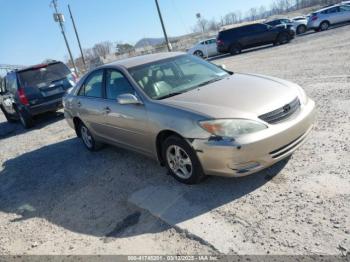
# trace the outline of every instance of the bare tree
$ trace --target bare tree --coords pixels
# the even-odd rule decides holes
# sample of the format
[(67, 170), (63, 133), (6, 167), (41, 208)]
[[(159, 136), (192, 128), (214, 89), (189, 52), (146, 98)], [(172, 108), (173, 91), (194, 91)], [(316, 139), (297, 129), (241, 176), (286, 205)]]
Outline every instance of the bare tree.
[(260, 6), (258, 13), (258, 17), (261, 19), (266, 18), (267, 16), (267, 11), (265, 7), (266, 6), (261, 5), (263, 6)]
[(109, 41), (105, 41), (105, 42), (98, 43), (94, 45), (92, 49), (96, 57), (101, 57), (106, 58), (107, 55), (111, 53), (113, 48), (113, 44)]
[(215, 31), (219, 30), (220, 26), (220, 24), (223, 25), (222, 22), (223, 24), (223, 19), (221, 23), (219, 23), (214, 19), (213, 19), (208, 22), (208, 26), (207, 27), (209, 31)]
[(250, 8), (250, 10), (248, 12), (248, 19), (252, 21), (258, 20), (257, 19), (258, 17), (258, 13), (257, 8)]

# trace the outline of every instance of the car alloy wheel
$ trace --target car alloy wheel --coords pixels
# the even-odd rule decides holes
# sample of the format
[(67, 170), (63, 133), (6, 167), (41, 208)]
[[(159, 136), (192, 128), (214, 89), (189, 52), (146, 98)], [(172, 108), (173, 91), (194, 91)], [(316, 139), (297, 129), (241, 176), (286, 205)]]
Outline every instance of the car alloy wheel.
[(306, 26), (302, 25), (300, 25), (297, 29), (297, 34), (302, 34), (306, 32)]
[(195, 55), (202, 58), (204, 57), (204, 55), (202, 51), (197, 50), (197, 51), (194, 52), (194, 56)]
[(89, 131), (85, 125), (81, 125), (81, 136), (84, 143), (88, 149), (92, 149), (93, 147), (93, 139)]
[(320, 26), (321, 31), (323, 31), (328, 30), (329, 26), (329, 23), (327, 22), (322, 22)]
[(174, 174), (183, 179), (187, 179), (191, 177), (193, 169), (192, 162), (189, 156), (184, 149), (177, 145), (172, 145), (167, 148), (166, 155), (168, 164), (170, 168), (174, 173)]

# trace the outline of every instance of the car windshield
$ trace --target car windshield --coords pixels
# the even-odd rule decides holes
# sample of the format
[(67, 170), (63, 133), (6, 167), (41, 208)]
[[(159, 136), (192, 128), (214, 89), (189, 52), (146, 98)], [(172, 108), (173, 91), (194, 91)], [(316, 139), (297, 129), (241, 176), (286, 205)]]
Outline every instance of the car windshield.
[(24, 88), (25, 87), (41, 87), (51, 83), (51, 82), (63, 79), (63, 78), (67, 77), (67, 75), (71, 73), (67, 66), (66, 66), (62, 63), (54, 63), (46, 66), (42, 66), (37, 68), (32, 68), (24, 71), (20, 71), (19, 74), (20, 81)]
[(198, 87), (203, 86), (212, 82), (218, 81), (229, 75), (229, 73), (215, 65), (190, 55), (184, 55), (151, 63), (139, 66), (129, 69), (130, 74), (138, 84), (151, 99), (162, 99), (183, 93)]

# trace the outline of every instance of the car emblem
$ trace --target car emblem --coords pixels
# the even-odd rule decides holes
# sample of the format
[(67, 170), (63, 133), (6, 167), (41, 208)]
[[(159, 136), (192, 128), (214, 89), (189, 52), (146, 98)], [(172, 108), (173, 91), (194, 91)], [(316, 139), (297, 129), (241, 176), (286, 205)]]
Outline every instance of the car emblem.
[(286, 113), (290, 111), (291, 107), (289, 104), (285, 104), (287, 105), (283, 106), (283, 111)]

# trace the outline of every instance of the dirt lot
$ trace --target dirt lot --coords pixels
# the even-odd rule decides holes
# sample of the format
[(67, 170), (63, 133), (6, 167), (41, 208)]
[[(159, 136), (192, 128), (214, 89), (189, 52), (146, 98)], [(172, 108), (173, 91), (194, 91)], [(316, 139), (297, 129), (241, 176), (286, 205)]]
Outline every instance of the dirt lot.
[[(215, 59), (214, 63), (225, 64), (230, 70), (271, 75), (291, 80), (303, 86), (310, 97), (317, 102), (318, 114), (314, 130), (305, 144), (288, 160), (255, 175), (238, 179), (210, 178), (200, 185), (186, 186), (176, 182), (166, 174), (165, 169), (145, 157), (121, 149), (109, 147), (96, 153), (89, 153), (67, 125), (61, 114), (44, 116), (39, 119), (36, 128), (26, 131), (17, 124), (8, 124), (0, 114), (0, 254), (204, 254), (228, 253), (251, 254), (344, 254), (350, 251), (350, 54), (350, 25), (319, 33), (311, 33), (297, 38), (291, 44), (246, 52), (238, 56)], [(139, 198), (145, 192), (153, 192), (152, 197), (162, 205), (166, 201), (166, 208), (159, 210)]]

